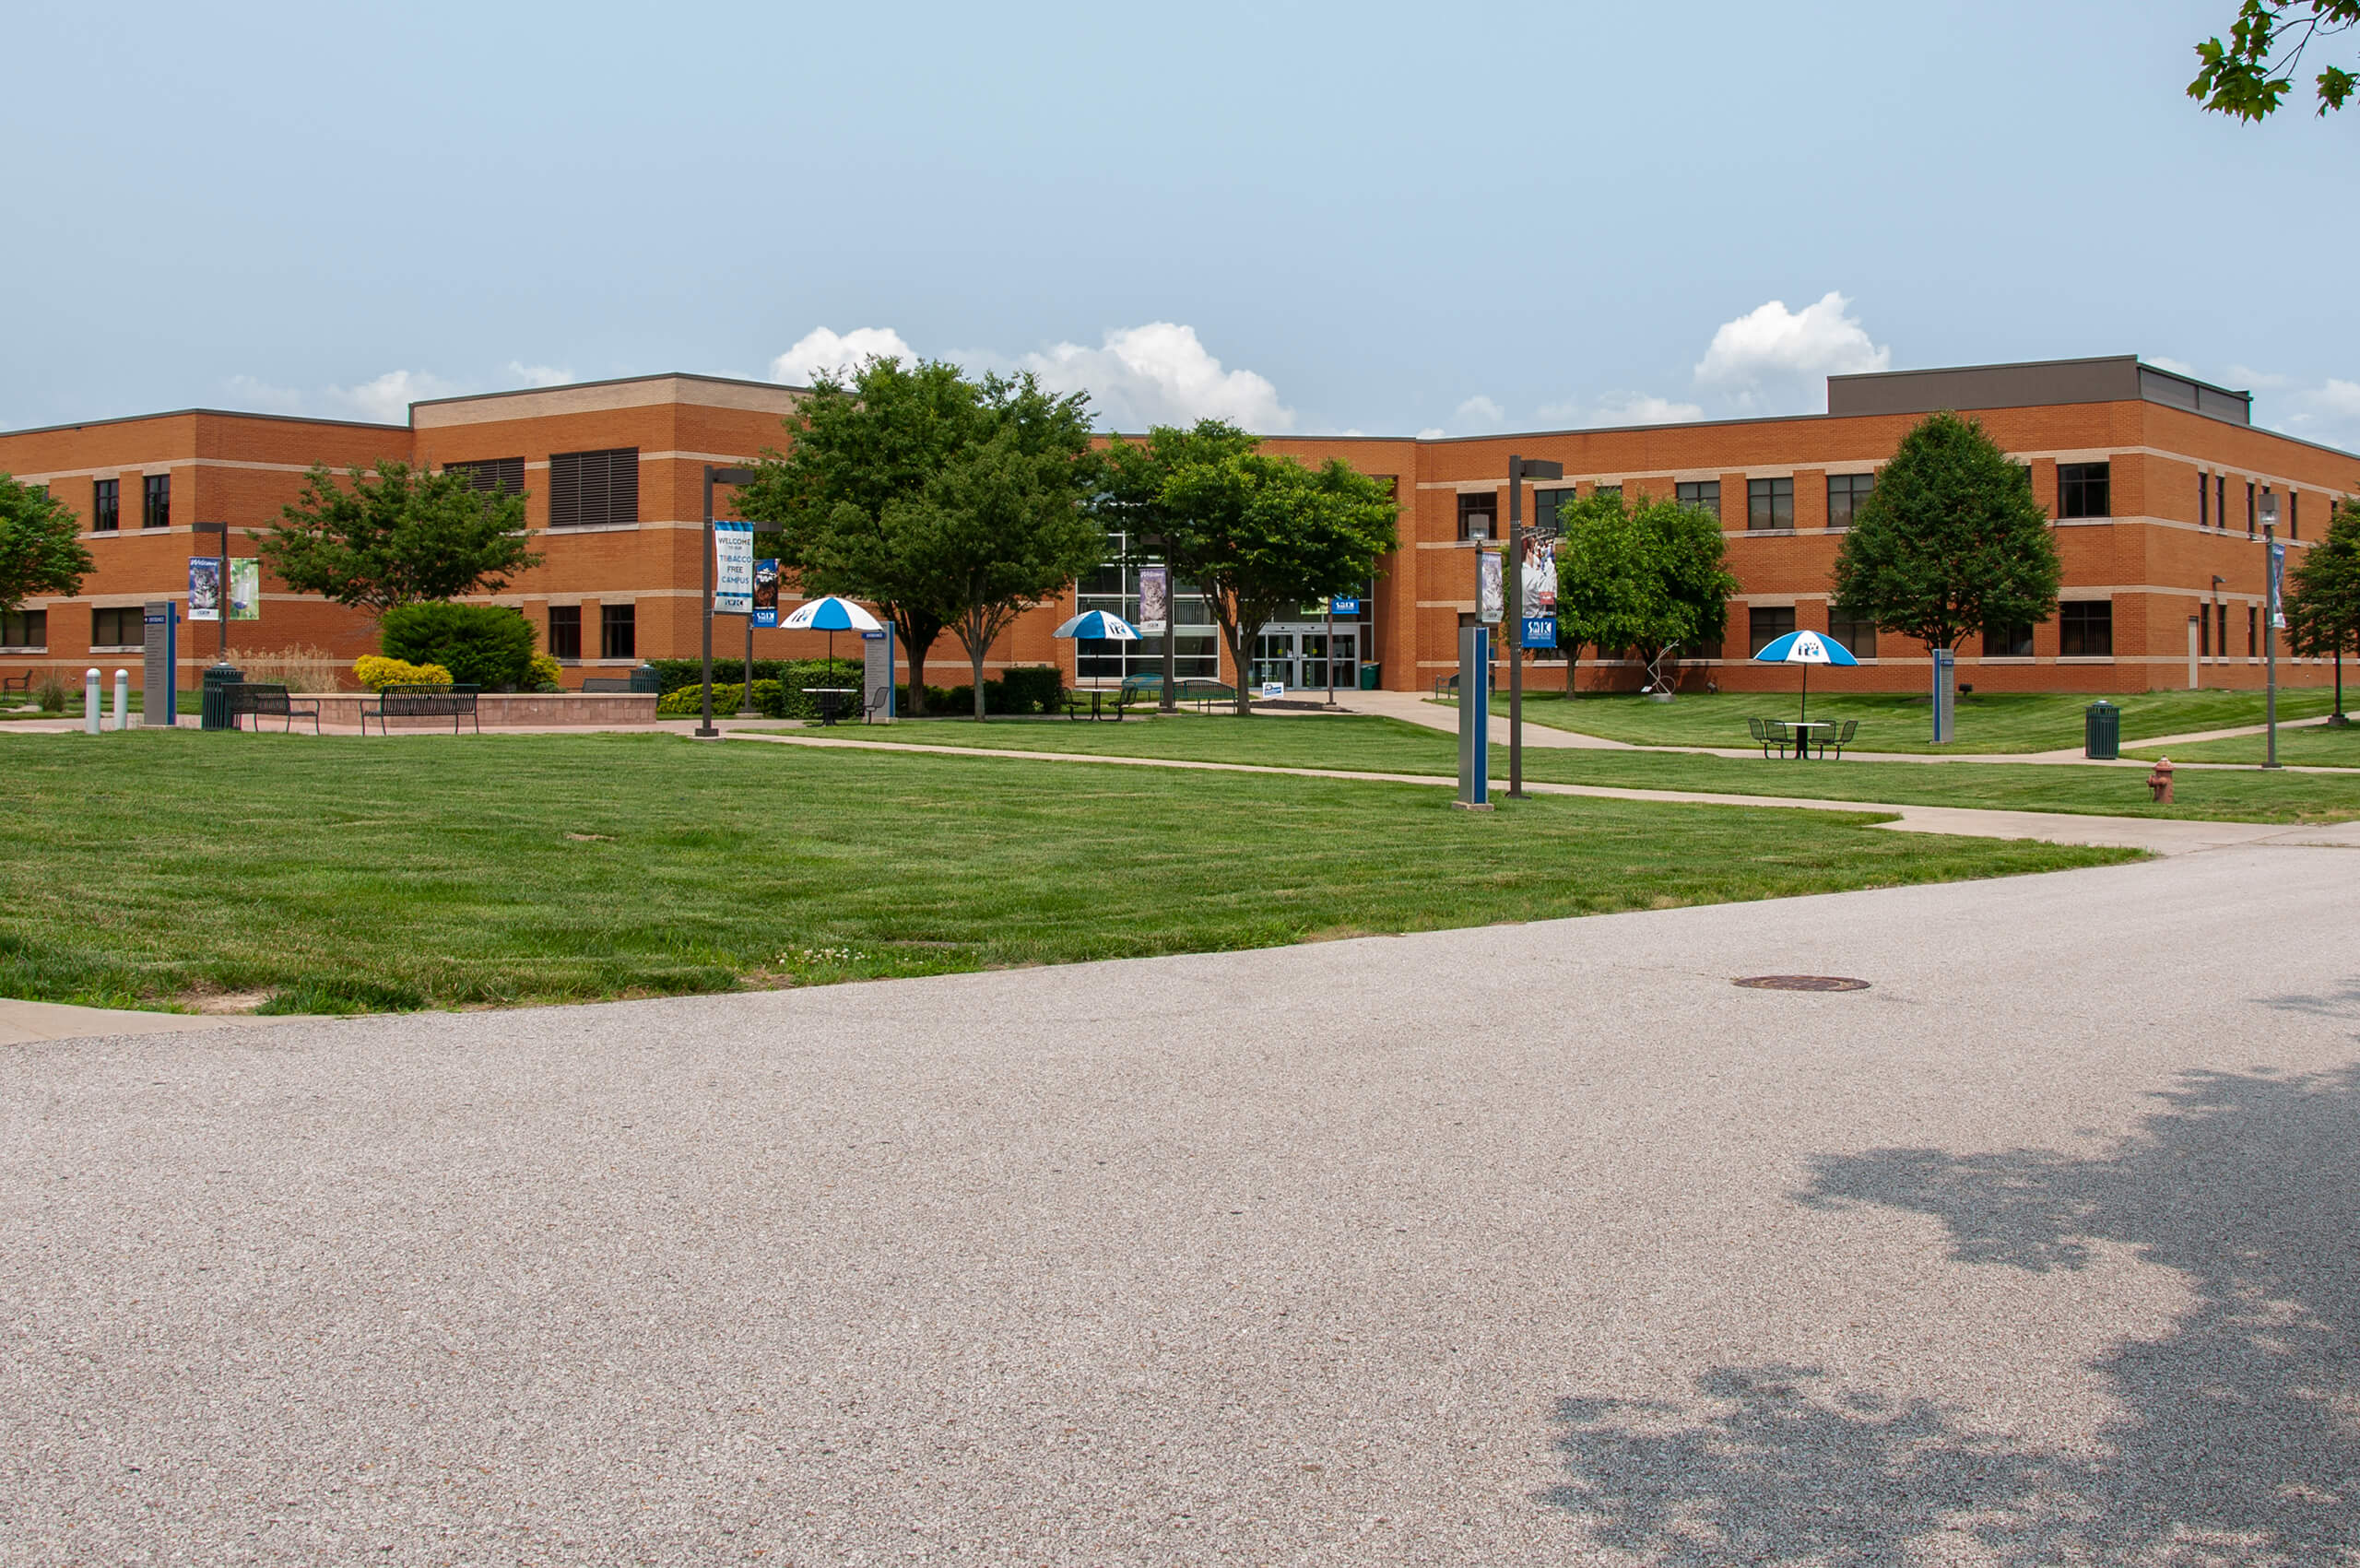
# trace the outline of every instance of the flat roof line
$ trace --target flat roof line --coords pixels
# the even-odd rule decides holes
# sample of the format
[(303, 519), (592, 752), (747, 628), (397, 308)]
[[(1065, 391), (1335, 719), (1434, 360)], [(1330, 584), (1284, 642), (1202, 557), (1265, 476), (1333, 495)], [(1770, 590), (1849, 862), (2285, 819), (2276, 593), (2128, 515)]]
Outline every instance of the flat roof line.
[(0, 438), (32, 435), (154, 420), (190, 417), (263, 420), (352, 429), (398, 431), (410, 434), (409, 425), (316, 417), (195, 407), (147, 414), (67, 421), (48, 426), (0, 430)]
[(672, 380), (808, 394), (811, 388), (772, 381), (726, 377), (694, 372), (674, 371), (625, 376), (591, 381), (570, 381), (550, 385), (414, 400), (407, 406), (412, 408), (513, 397), (536, 395), (552, 392), (625, 385)]

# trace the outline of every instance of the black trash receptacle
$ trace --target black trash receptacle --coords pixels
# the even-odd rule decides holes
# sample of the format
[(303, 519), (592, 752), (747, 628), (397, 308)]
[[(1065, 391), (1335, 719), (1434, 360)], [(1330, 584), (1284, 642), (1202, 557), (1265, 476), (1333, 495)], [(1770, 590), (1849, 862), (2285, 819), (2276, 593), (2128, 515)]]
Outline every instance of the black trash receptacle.
[(2120, 711), (2118, 706), (2102, 700), (2085, 708), (2085, 756), (2091, 760), (2111, 760), (2119, 759)]
[(206, 668), (203, 675), (200, 729), (206, 731), (232, 729), (235, 724), (230, 709), (229, 687), (242, 683), (242, 671), (223, 663)]
[(650, 693), (662, 694), (661, 674), (651, 666), (643, 664), (631, 669), (629, 676), (630, 689), (632, 693)]

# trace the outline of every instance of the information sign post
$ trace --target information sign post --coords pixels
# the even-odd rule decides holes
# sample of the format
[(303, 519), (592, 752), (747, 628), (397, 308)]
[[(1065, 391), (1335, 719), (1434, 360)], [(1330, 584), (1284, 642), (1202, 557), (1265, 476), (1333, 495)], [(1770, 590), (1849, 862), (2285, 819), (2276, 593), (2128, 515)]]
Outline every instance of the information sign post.
[(1932, 744), (1946, 745), (1953, 738), (1954, 727), (1955, 654), (1950, 649), (1938, 648), (1931, 651), (1932, 678)]
[(175, 725), (177, 703), (177, 647), (178, 605), (172, 601), (148, 601), (144, 607), (143, 727)]
[(1488, 749), (1490, 628), (1480, 623), (1460, 628), (1458, 680), (1459, 701), (1459, 792), (1453, 805), (1457, 808), (1483, 811), (1493, 810), (1488, 788)]
[(2266, 707), (2267, 744), (2264, 769), (2281, 769), (2277, 748), (2276, 685), (2275, 674), (2276, 632), (2285, 627), (2283, 595), (2285, 546), (2275, 538), (2278, 506), (2276, 495), (2265, 493), (2260, 502), (2266, 557), (2267, 599), (2263, 631), (2266, 674)]

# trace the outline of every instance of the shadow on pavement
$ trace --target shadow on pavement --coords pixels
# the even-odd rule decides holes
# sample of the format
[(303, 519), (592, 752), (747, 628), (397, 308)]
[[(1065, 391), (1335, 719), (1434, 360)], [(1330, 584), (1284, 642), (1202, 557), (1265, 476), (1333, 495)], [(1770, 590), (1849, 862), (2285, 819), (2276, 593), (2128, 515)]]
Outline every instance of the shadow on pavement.
[[(1945, 1546), (2005, 1564), (2321, 1564), (2360, 1562), (2360, 1068), (2319, 1075), (2190, 1073), (2116, 1152), (2089, 1160), (2039, 1149), (1961, 1157), (1924, 1148), (1818, 1158), (1804, 1201), (1817, 1207), (1886, 1206), (1934, 1216), (1949, 1227), (1952, 1258), (1968, 1265), (2046, 1273), (2083, 1268), (2098, 1243), (2119, 1244), (2184, 1277), (2194, 1303), (2163, 1338), (2122, 1341), (2095, 1365), (2122, 1412), (2085, 1452), (2059, 1454), (1976, 1431), (1953, 1410), (1843, 1389), (1811, 1367), (1722, 1367), (1699, 1379), (1693, 1398), (1671, 1403), (1566, 1399), (1556, 1409), (1570, 1478), (1543, 1500), (1582, 1515), (1596, 1542), (1658, 1563), (1790, 1562), (1858, 1568), (1944, 1557)], [(2349, 1013), (2353, 999), (2284, 997), (2268, 1005)]]

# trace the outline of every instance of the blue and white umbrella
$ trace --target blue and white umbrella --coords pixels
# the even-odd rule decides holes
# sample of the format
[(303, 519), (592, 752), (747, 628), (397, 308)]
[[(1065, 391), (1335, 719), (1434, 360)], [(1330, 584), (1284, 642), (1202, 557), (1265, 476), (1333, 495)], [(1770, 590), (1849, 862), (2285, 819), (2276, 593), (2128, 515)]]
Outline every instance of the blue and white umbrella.
[(821, 630), (829, 633), (827, 658), (829, 666), (832, 667), (832, 635), (839, 631), (874, 631), (881, 630), (881, 622), (856, 603), (835, 595), (828, 595), (802, 604), (784, 619), (782, 625), (788, 630)]
[(1841, 643), (1814, 631), (1797, 631), (1774, 639), (1753, 656), (1755, 662), (1799, 665), (1803, 668), (1800, 718), (1807, 718), (1809, 667), (1814, 665), (1846, 666), (1856, 666), (1858, 661)]
[(1141, 641), (1141, 634), (1136, 627), (1118, 617), (1103, 611), (1091, 611), (1075, 616), (1056, 628), (1052, 634), (1056, 638), (1128, 642)]

